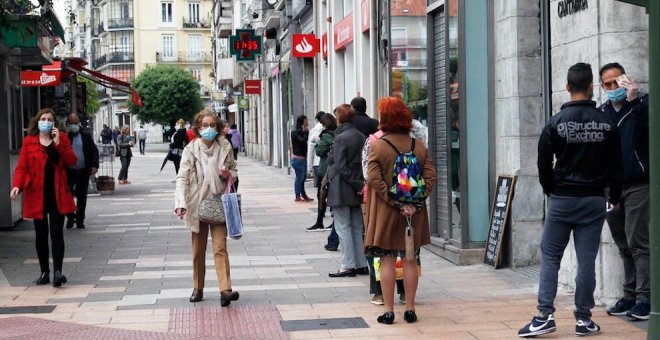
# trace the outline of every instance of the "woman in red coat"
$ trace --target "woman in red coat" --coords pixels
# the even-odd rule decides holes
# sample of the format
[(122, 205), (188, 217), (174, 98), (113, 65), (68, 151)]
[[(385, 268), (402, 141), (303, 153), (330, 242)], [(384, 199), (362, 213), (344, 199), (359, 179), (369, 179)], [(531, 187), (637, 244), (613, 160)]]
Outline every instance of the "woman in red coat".
[(65, 277), (62, 273), (62, 265), (64, 254), (63, 227), (65, 214), (75, 212), (76, 208), (67, 183), (67, 168), (74, 165), (77, 159), (66, 134), (61, 134), (60, 130), (54, 127), (55, 115), (52, 109), (41, 109), (30, 122), (27, 129), (28, 135), (24, 139), (18, 163), (16, 167), (10, 197), (15, 200), (19, 193), (23, 192), (23, 219), (34, 219), (34, 223), (36, 235), (36, 247), (42, 275), (36, 280), (36, 284), (45, 284), (50, 283), (49, 269), (49, 254), (48, 235), (50, 230), (52, 247), (53, 267), (54, 271), (53, 280), (53, 286), (58, 287), (67, 282)]

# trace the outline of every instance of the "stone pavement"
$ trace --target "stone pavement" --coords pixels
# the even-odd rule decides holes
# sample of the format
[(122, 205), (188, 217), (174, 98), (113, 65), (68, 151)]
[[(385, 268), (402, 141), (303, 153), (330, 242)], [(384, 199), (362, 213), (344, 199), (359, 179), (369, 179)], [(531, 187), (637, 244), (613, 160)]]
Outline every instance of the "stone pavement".
[[(169, 338), (174, 339), (232, 338), (237, 339), (321, 339), (325, 338), (396, 339), (515, 339), (517, 329), (530, 320), (535, 311), (537, 279), (532, 271), (494, 270), (482, 265), (458, 267), (422, 250), (422, 273), (417, 300), (418, 323), (406, 324), (402, 319), (403, 305), (395, 306), (396, 320), (393, 326), (380, 325), (375, 320), (384, 308), (369, 303), (368, 276), (329, 279), (327, 273), (338, 270), (340, 254), (322, 249), (328, 232), (304, 232), (315, 220), (315, 204), (293, 202), (293, 179), (283, 170), (270, 167), (239, 155), (240, 192), (243, 196), (243, 214), (246, 232), (241, 240), (228, 240), (233, 287), (242, 296), (228, 308), (221, 308), (212, 258), (207, 256), (207, 283), (203, 302), (192, 304), (187, 301), (192, 289), (190, 235), (173, 213), (174, 170), (170, 162), (162, 173), (157, 172), (165, 154), (165, 145), (148, 145), (146, 156), (135, 155), (129, 173), (130, 185), (117, 185), (114, 194), (89, 197), (86, 229), (65, 230), (66, 250), (64, 270), (69, 282), (57, 290), (50, 285), (36, 286), (31, 282), (39, 275), (31, 222), (22, 223), (12, 230), (0, 232), (0, 319), (0, 338), (83, 339)], [(600, 339), (645, 339), (645, 330), (621, 319), (606, 316), (602, 308), (596, 308), (594, 319), (604, 328)], [(574, 338), (571, 295), (560, 293), (556, 315), (559, 331), (547, 337), (551, 339)], [(308, 182), (308, 193), (316, 192)]]

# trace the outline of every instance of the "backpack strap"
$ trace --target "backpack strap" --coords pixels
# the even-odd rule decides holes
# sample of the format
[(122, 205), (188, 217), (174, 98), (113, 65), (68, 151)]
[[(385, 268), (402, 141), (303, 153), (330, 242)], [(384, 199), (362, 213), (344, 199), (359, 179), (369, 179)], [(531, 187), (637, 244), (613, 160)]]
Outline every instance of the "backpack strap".
[(414, 138), (412, 138), (411, 153), (415, 154), (414, 153), (415, 149), (415, 145), (416, 139)]
[(397, 154), (401, 154), (401, 153), (388, 139), (381, 137), (381, 140), (385, 141), (391, 148), (397, 152)]

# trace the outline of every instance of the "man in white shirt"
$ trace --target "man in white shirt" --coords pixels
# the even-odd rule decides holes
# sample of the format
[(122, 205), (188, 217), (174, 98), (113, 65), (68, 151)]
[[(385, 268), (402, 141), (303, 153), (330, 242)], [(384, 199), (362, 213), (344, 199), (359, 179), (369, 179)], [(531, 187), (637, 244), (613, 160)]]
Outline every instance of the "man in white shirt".
[(316, 124), (309, 132), (307, 154), (307, 161), (308, 167), (307, 171), (309, 174), (313, 174), (315, 187), (319, 188), (322, 178), (319, 178), (318, 173), (318, 169), (320, 158), (316, 156), (315, 149), (317, 143), (318, 143), (320, 134), (323, 130), (323, 126), (320, 122), (321, 117), (326, 113), (320, 110), (315, 116)]

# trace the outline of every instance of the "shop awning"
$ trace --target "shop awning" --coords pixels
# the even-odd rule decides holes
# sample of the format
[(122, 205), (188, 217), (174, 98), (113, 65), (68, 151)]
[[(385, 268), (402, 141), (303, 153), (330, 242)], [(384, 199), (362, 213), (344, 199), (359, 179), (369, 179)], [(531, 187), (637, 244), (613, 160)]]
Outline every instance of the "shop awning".
[(78, 58), (66, 58), (66, 64), (67, 70), (97, 83), (103, 86), (122, 93), (130, 94), (132, 102), (137, 106), (141, 107), (143, 105), (140, 97), (137, 91), (132, 87), (130, 83), (114, 78), (93, 70), (83, 67), (88, 64), (84, 59)]

